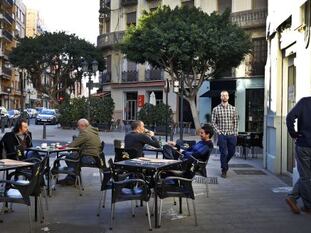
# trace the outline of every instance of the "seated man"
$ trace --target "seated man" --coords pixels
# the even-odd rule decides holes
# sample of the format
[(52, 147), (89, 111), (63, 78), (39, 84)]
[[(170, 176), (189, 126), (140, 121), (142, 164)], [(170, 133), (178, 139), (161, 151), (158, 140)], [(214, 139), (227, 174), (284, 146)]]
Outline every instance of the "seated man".
[(213, 128), (211, 125), (207, 124), (200, 129), (200, 136), (201, 140), (194, 145), (190, 147), (185, 150), (180, 151), (178, 150), (183, 149), (182, 146), (177, 144), (173, 142), (169, 142), (168, 145), (163, 146), (163, 158), (166, 159), (179, 159), (177, 158), (186, 159), (192, 159), (191, 156), (201, 161), (208, 161), (210, 153), (213, 148), (213, 144), (211, 139), (214, 133)]
[(132, 131), (128, 133), (125, 137), (124, 141), (125, 145), (125, 149), (133, 149), (137, 151), (137, 157), (142, 157), (143, 155), (143, 147), (147, 144), (160, 149), (160, 145), (158, 141), (154, 136), (154, 132), (147, 130), (144, 128), (144, 124), (142, 121), (138, 120), (133, 122), (132, 123), (131, 125)]
[[(77, 123), (79, 131), (79, 135), (69, 144), (68, 143), (68, 147), (77, 147), (80, 149), (81, 157), (82, 155), (81, 162), (83, 164), (93, 164), (97, 163), (96, 158), (100, 154), (101, 150), (101, 141), (99, 136), (99, 132), (98, 128), (93, 127), (89, 124), (88, 120), (82, 118)], [(73, 185), (75, 181), (75, 177), (70, 176), (68, 175), (65, 179), (61, 180), (58, 181), (59, 184), (69, 185)], [(73, 153), (66, 156), (67, 159), (72, 159), (77, 157), (77, 154)], [(72, 167), (76, 165), (73, 163), (67, 162), (67, 167)]]
[[(32, 136), (28, 129), (28, 123), (26, 119), (19, 118), (14, 127), (13, 126), (12, 132), (9, 132), (5, 133), (5, 134), (1, 140), (0, 145), (0, 158), (5, 158), (17, 160), (22, 160), (26, 158), (25, 154), (24, 153), (26, 148), (32, 147)], [(27, 157), (31, 157), (31, 152), (27, 152)]]

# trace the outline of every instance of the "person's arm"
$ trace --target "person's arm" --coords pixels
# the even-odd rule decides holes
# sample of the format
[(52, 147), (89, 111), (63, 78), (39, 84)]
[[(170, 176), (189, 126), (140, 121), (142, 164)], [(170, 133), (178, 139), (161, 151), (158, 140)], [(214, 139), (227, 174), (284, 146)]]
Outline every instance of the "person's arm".
[(72, 142), (68, 144), (68, 147), (79, 147), (87, 141), (87, 136), (85, 132), (80, 132), (78, 136), (78, 137), (75, 138)]
[(217, 125), (217, 117), (216, 108), (214, 108), (212, 112), (212, 125), (216, 133), (219, 134), (221, 133)]
[(145, 143), (143, 144), (147, 144), (157, 148), (160, 148), (161, 147), (159, 142), (156, 137), (152, 136), (153, 137), (150, 137), (144, 134), (141, 134), (140, 136), (142, 140)]
[(238, 135), (238, 114), (236, 108), (234, 108), (234, 113), (233, 122), (235, 135)]
[(289, 133), (292, 138), (296, 138), (300, 135), (299, 134), (295, 129), (295, 122), (299, 115), (301, 111), (301, 99), (290, 111), (287, 115), (286, 118), (286, 123), (288, 130)]
[(203, 159), (203, 158), (206, 154), (210, 153), (210, 149), (209, 146), (201, 142), (199, 142), (193, 146), (191, 150), (188, 150), (183, 152), (184, 158), (190, 158), (188, 157), (192, 156), (198, 159)]

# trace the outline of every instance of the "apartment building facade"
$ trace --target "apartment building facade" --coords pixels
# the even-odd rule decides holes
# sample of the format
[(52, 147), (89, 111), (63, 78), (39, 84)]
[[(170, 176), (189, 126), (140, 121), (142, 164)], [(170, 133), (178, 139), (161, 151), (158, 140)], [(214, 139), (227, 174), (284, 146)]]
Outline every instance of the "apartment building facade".
[(4, 106), (9, 109), (10, 105), (10, 96), (12, 89), (11, 84), (14, 74), (12, 65), (9, 63), (8, 56), (10, 52), (15, 45), (15, 40), (14, 36), (16, 23), (15, 20), (15, 2), (12, 0), (1, 0), (0, 9), (0, 106)]
[[(116, 103), (115, 107), (114, 119), (132, 120), (136, 119), (139, 110), (143, 103), (149, 102), (150, 93), (155, 92), (156, 100), (165, 102), (166, 97), (164, 89), (166, 79), (170, 79), (168, 74), (156, 69), (154, 69), (147, 64), (142, 65), (127, 61), (124, 55), (119, 51), (113, 48), (122, 38), (127, 27), (132, 24), (137, 24), (139, 18), (144, 10), (151, 11), (162, 5), (167, 5), (173, 8), (176, 6), (186, 5), (190, 7), (194, 6), (199, 8), (208, 13), (216, 11), (222, 13), (227, 7), (232, 11), (232, 21), (236, 23), (249, 32), (253, 41), (256, 55), (246, 57), (245, 59), (237, 69), (231, 70), (226, 74), (218, 84), (211, 82), (205, 82), (202, 86), (198, 94), (197, 98), (199, 118), (201, 123), (206, 122), (205, 114), (210, 114), (213, 106), (219, 103), (220, 86), (229, 84), (231, 96), (239, 110), (240, 120), (240, 130), (263, 130), (262, 124), (263, 120), (264, 66), (266, 57), (265, 23), (267, 12), (267, 0), (194, 0), (190, 1), (176, 0), (118, 0), (114, 1), (106, 0), (100, 0), (100, 7), (99, 28), (100, 34), (98, 37), (97, 46), (102, 49), (105, 58), (107, 62), (107, 69), (103, 74), (102, 78), (104, 85), (103, 91), (110, 94)], [(174, 121), (179, 121), (179, 100), (177, 95), (171, 90), (168, 96), (168, 102), (174, 113)], [(191, 111), (187, 102), (185, 100), (184, 109), (184, 121), (192, 121)], [(251, 100), (255, 96), (260, 96), (260, 100), (253, 107)], [(254, 124), (247, 125), (251, 120)], [(250, 110), (257, 109), (255, 113)], [(246, 105), (251, 107), (246, 109)]]
[(311, 4), (311, 0), (298, 0), (296, 1), (286, 0), (279, 4), (275, 1), (269, 0), (268, 5), (268, 9), (267, 28), (266, 32), (268, 41), (268, 54), (266, 67), (265, 92), (265, 144), (264, 142), (265, 164), (266, 168), (277, 174), (293, 174), (294, 181), (297, 177), (296, 174), (294, 154), (294, 141), (289, 137), (286, 126), (286, 115), (295, 104), (303, 97), (311, 95)]

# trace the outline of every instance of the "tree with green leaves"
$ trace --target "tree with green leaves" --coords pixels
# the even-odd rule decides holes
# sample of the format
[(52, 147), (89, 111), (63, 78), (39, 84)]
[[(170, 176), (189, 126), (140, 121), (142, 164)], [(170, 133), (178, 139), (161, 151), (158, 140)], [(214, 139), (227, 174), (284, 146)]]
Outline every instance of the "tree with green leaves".
[(185, 85), (184, 96), (189, 102), (194, 120), (196, 129), (200, 128), (197, 109), (195, 101), (198, 91), (203, 81), (213, 78), (217, 78), (221, 73), (233, 67), (237, 67), (245, 55), (250, 53), (251, 43), (248, 35), (240, 28), (236, 25), (232, 24), (230, 20), (230, 13), (227, 11), (222, 14), (213, 13), (209, 15), (198, 8), (178, 7), (171, 9), (166, 5), (153, 12), (144, 12), (136, 27), (132, 26), (126, 33), (120, 47), (122, 52), (125, 53), (128, 59), (139, 63), (143, 63), (147, 62), (155, 67), (164, 69), (170, 76), (171, 81), (182, 81)]
[[(34, 87), (40, 92), (48, 95), (53, 105), (57, 105), (57, 98), (64, 95), (69, 92), (74, 90), (74, 86), (75, 82), (81, 82), (81, 80), (83, 73), (81, 69), (81, 60), (85, 60), (90, 64), (95, 58), (98, 62), (101, 70), (103, 67), (103, 59), (99, 50), (92, 44), (84, 40), (79, 38), (73, 34), (69, 35), (64, 32), (46, 32), (43, 34), (33, 38), (24, 38), (20, 40), (18, 46), (13, 49), (9, 57), (11, 63), (16, 67), (26, 70), (28, 75), (27, 78), (32, 81)], [(50, 80), (48, 84), (44, 81), (44, 77)]]

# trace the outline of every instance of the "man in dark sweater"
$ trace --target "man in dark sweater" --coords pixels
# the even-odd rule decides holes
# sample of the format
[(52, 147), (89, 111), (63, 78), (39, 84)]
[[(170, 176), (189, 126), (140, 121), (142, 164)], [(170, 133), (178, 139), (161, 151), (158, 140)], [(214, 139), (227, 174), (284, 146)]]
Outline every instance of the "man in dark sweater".
[(211, 125), (207, 124), (200, 129), (200, 136), (201, 140), (194, 145), (188, 148), (183, 148), (183, 146), (178, 144), (178, 143), (173, 142), (169, 142), (168, 145), (163, 146), (163, 157), (166, 159), (176, 159), (180, 158), (186, 160), (193, 160), (193, 158), (197, 159), (203, 162), (207, 162), (209, 158), (211, 152), (213, 148), (213, 144), (211, 139), (214, 133), (213, 127)]
[(158, 141), (154, 136), (154, 132), (147, 130), (144, 128), (144, 124), (142, 121), (138, 120), (133, 122), (132, 123), (131, 125), (132, 131), (128, 133), (125, 137), (124, 141), (125, 145), (125, 149), (133, 149), (137, 151), (137, 157), (139, 157), (143, 156), (143, 147), (147, 144), (160, 149), (160, 145)]
[[(297, 199), (302, 198), (304, 206), (300, 209), (307, 213), (311, 214), (311, 123), (310, 119), (311, 109), (311, 97), (305, 97), (300, 100), (293, 108), (288, 114), (286, 118), (286, 122), (289, 134), (295, 140), (296, 144), (296, 152), (295, 156), (297, 163), (297, 167), (300, 177), (294, 186), (292, 191), (286, 199), (287, 204), (289, 205), (293, 213), (298, 214), (301, 212), (297, 204)], [(295, 129), (295, 122), (297, 119), (297, 132)]]

